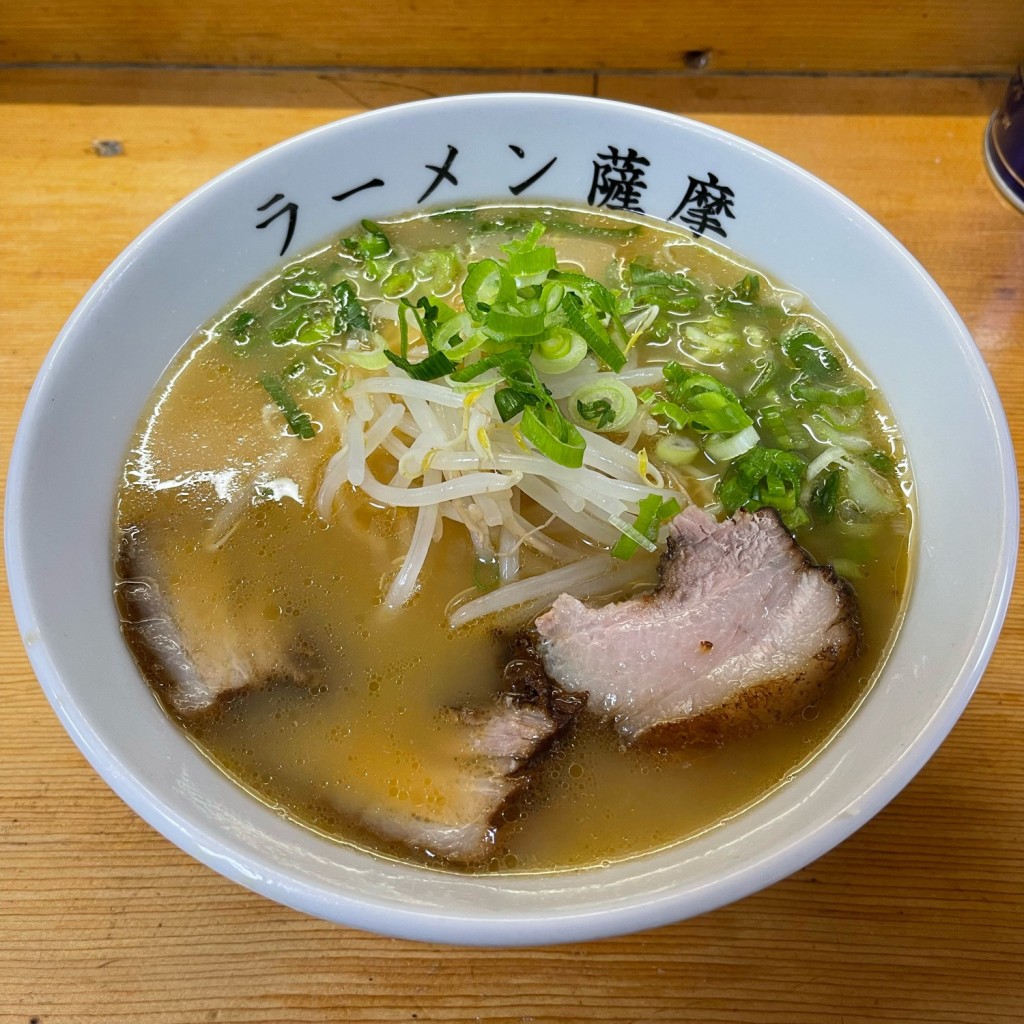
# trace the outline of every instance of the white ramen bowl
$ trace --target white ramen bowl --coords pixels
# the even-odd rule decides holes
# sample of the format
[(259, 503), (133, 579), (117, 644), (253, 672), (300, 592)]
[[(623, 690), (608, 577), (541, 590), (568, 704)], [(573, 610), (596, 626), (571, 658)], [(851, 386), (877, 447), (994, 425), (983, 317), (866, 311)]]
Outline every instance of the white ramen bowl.
[[(14, 609), (34, 670), (64, 726), (101, 776), (142, 817), (185, 851), (226, 876), (283, 904), (337, 922), (396, 936), (461, 944), (524, 945), (586, 939), (638, 930), (692, 916), (745, 896), (799, 869), (844, 839), (884, 805), (910, 780), (951, 729), (979, 681), (1004, 617), (1015, 563), (1018, 528), (1014, 460), (1004, 415), (987, 369), (958, 315), (919, 264), (875, 222), (834, 190), (772, 153), (719, 131), (669, 114), (596, 99), (538, 95), (489, 95), (425, 101), (356, 116), (286, 141), (228, 171), (177, 205), (129, 246), (84, 298), (57, 339), (30, 394), (12, 454), (6, 513), (6, 552)], [(394, 863), (320, 838), (260, 804), (206, 761), (157, 705), (122, 640), (112, 596), (112, 507), (130, 435), (163, 369), (197, 328), (280, 262), (283, 245), (294, 256), (357, 222), (435, 205), (514, 199), (627, 206), (702, 230), (778, 280), (806, 293), (839, 331), (891, 403), (910, 453), (918, 507), (914, 581), (903, 627), (884, 671), (850, 720), (805, 769), (752, 808), (671, 849), (601, 868), (543, 876), (465, 876)]]

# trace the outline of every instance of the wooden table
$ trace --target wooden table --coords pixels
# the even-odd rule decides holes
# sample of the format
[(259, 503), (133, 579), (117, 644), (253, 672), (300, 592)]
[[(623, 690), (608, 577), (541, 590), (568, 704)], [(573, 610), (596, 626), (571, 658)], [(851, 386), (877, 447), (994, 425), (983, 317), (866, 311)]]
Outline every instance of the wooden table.
[[(96, 776), (59, 726), (29, 668), (5, 593), (0, 617), (0, 1022), (72, 1022), (525, 1021), (860, 1022), (1007, 1022), (1024, 1020), (1024, 603), (1018, 586), (1001, 639), (973, 702), (936, 756), (893, 803), (837, 849), (787, 880), (719, 912), (643, 934), (584, 945), (507, 952), (454, 949), (387, 939), (310, 919), (243, 890), (185, 856), (141, 821)], [(236, 161), (306, 128), (364, 109), (434, 94), (513, 88), (585, 93), (646, 103), (696, 117), (770, 147), (827, 180), (873, 214), (918, 256), (965, 318), (1000, 388), (1019, 452), (1024, 450), (1024, 219), (996, 194), (981, 163), (982, 129), (1003, 87), (1001, 78), (783, 77), (607, 74), (373, 74), (39, 69), (0, 71), (0, 385), (4, 463), (24, 399), (52, 338), (88, 286), (131, 238), (173, 202)], [(123, 156), (99, 157), (93, 141), (120, 140)], [(950, 500), (967, 481), (950, 481)]]

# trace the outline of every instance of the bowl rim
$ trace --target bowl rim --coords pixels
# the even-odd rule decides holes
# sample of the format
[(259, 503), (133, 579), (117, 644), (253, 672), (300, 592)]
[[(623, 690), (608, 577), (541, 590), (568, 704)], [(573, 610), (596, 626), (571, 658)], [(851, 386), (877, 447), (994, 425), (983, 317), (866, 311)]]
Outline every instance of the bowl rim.
[[(990, 657), (1007, 611), (1014, 578), (1019, 531), (1016, 467), (1007, 420), (988, 367), (955, 309), (921, 265), (887, 229), (831, 186), (785, 158), (733, 134), (677, 114), (613, 100), (556, 94), (507, 92), (430, 98), (354, 114), (316, 127), (270, 146), (225, 170), (174, 204), (124, 248), (78, 303), (47, 354), (27, 398), (11, 452), (5, 508), (5, 549), (8, 581), (16, 622), (35, 674), (64, 727), (94, 769), (135, 812), (189, 855), (242, 885), (303, 912), (398, 937), (451, 943), (456, 928), (462, 945), (521, 946), (607, 937), (661, 925), (699, 914), (755, 892), (801, 868), (841, 842), (898, 794), (934, 753), (970, 699)], [(301, 142), (369, 119), (386, 124), (389, 119), (406, 117), (411, 109), (491, 105), (505, 103), (627, 111), (642, 119), (677, 125), (737, 145), (825, 194), (869, 230), (912, 270), (959, 331), (961, 354), (970, 365), (998, 445), (1003, 509), (1000, 559), (981, 626), (955, 680), (938, 709), (903, 752), (840, 814), (796, 835), (794, 841), (765, 859), (734, 867), (703, 887), (586, 913), (530, 911), (488, 919), (456, 906), (446, 912), (381, 902), (375, 905), (289, 876), (264, 863), (259, 874), (246, 865), (254, 859), (252, 848), (232, 844), (173, 811), (151, 788), (125, 770), (97, 727), (85, 716), (34, 629), (36, 619), (23, 557), (23, 532), (28, 510), (22, 507), (22, 481), (31, 470), (27, 460), (28, 440), (44, 413), (41, 397), (63, 350), (110, 284), (183, 210), (258, 162)]]

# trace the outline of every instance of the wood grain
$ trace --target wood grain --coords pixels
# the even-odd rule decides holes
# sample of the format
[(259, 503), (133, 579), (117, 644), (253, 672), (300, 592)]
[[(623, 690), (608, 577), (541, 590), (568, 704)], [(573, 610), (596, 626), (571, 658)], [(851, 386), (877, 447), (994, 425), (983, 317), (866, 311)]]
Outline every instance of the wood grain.
[(1019, 0), (975, 0), (967, 11), (960, 0), (863, 0), (853, 5), (780, 0), (768, 6), (758, 0), (735, 0), (727, 6), (707, 0), (637, 0), (627, 5), (607, 1), (581, 5), (533, 0), (487, 8), (446, 0), (394, 0), (386, 4), (358, 0), (303, 10), (287, 0), (151, 0), (142, 9), (135, 0), (89, 0), (73, 4), (44, 0), (7, 0), (0, 10), (0, 63), (32, 62), (321, 68), (602, 69), (807, 72), (828, 71), (1006, 73), (1024, 52), (1024, 25)]
[[(128, 810), (85, 763), (51, 712), (28, 666), (5, 594), (0, 610), (0, 1020), (14, 1024), (196, 1024), (200, 1022), (415, 1021), (461, 1022), (682, 1021), (706, 1024), (1010, 1024), (1021, 1020), (1024, 947), (1024, 600), (1018, 585), (1004, 631), (976, 695), (944, 746), (900, 796), (842, 845), (796, 875), (731, 907), (656, 931), (584, 945), (513, 951), (467, 950), (391, 940), (315, 921), (246, 892), (183, 855)], [(530, 87), (529, 76), (343, 75), (54, 70), (0, 73), (0, 190), (4, 213), (0, 242), (0, 425), (3, 466), (27, 389), (56, 331), (92, 280), (132, 237), (171, 203), (217, 172), (266, 145), (318, 123), (417, 93)], [(980, 162), (980, 139), (1000, 84), (957, 80), (749, 79), (601, 75), (597, 92), (685, 113), (744, 135), (790, 157), (850, 195), (904, 241), (945, 289), (971, 329), (1000, 388), (1018, 451), (1024, 449), (1024, 219), (996, 195)], [(596, 81), (586, 75), (547, 79), (549, 89), (590, 92)], [(125, 156), (99, 159), (90, 146), (97, 137), (121, 139)]]

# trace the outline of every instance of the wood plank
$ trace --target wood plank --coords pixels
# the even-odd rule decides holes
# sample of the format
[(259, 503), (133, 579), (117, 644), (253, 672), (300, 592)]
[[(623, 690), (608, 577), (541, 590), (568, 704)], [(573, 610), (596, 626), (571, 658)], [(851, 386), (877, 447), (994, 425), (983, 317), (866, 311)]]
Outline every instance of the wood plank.
[[(714, 1024), (1010, 1024), (1019, 1021), (1024, 989), (1024, 682), (1024, 595), (1017, 585), (1006, 628), (976, 696), (946, 743), (898, 799), (845, 843), (796, 875), (736, 905), (656, 931), (584, 945), (513, 951), (456, 949), (381, 938), (307, 918), (247, 892), (186, 857), (129, 811), (83, 761), (44, 700), (22, 650), (6, 593), (0, 601), (0, 1017), (2, 1024), (165, 1024), (368, 1021), (611, 1022), (664, 1020)], [(32, 378), (56, 331), (91, 281), (130, 239), (169, 204), (230, 164), (298, 130), (415, 92), (523, 87), (522, 77), (345, 75), (343, 89), (317, 75), (138, 72), (93, 72), (0, 73), (0, 193), (4, 201), (4, 231), (0, 233), (0, 433), (5, 467), (13, 429)], [(685, 113), (767, 145), (842, 189), (906, 242), (952, 298), (974, 334), (1002, 392), (1019, 452), (1024, 450), (1024, 220), (991, 188), (980, 162), (980, 139), (998, 84), (956, 81), (768, 80), (601, 76), (600, 93)], [(95, 138), (120, 138), (125, 156), (99, 159), (90, 148)], [(590, 91), (589, 76), (550, 80), (561, 91)]]
[(755, 0), (737, 0), (726, 7), (708, 0), (639, 0), (627, 6), (604, 1), (581, 8), (528, 0), (484, 12), (451, 0), (436, 0), (425, 7), (417, 0), (395, 0), (387, 5), (360, 0), (304, 12), (285, 0), (246, 3), (241, 0), (151, 0), (142, 16), (136, 0), (96, 0), (75, 4), (6, 0), (0, 15), (0, 62), (49, 62), (260, 67), (523, 68), (680, 70), (692, 66), (714, 71), (909, 71), (1008, 72), (1024, 51), (1024, 25), (1019, 0), (976, 0), (967, 15), (959, 0), (910, 0), (903, 4), (866, 0), (851, 6), (783, 0), (768, 7)]
[(96, 105), (114, 108), (143, 105), (155, 107), (171, 106), (242, 107), (255, 111), (266, 108), (286, 110), (295, 107), (325, 112), (323, 116), (337, 118), (368, 109), (462, 93), (520, 92), (524, 91), (590, 95), (597, 89), (594, 75), (580, 72), (517, 71), (482, 71), (471, 73), (444, 71), (339, 71), (327, 69), (312, 71), (258, 71), (239, 73), (222, 69), (189, 69), (170, 73), (160, 68), (52, 68), (6, 69), (0, 65), (0, 102)]

